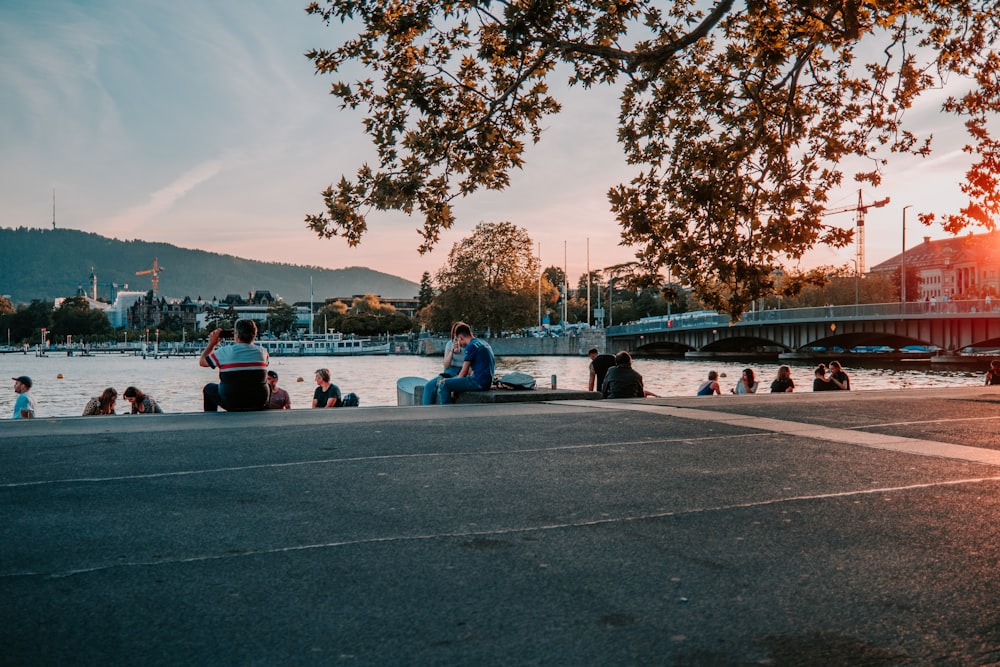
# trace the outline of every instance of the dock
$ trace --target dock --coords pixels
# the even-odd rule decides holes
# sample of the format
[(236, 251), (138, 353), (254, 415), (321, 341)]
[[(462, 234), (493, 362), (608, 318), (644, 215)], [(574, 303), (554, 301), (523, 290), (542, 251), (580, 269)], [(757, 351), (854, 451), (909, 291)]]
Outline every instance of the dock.
[(1000, 389), (974, 388), (606, 400), (563, 400), (494, 404), (72, 418), (6, 421), (0, 431), (0, 629), (4, 665), (594, 665), (983, 665), (1000, 663), (1000, 589), (994, 584), (1000, 555)]

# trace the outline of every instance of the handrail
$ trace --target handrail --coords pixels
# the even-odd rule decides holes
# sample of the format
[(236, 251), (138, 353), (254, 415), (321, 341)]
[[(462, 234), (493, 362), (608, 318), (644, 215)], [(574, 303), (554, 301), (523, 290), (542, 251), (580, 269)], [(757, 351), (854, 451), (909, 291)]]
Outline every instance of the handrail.
[(738, 322), (732, 322), (730, 316), (711, 311), (700, 311), (643, 318), (637, 322), (609, 327), (605, 332), (609, 336), (638, 334), (663, 331), (705, 329), (719, 327), (760, 325), (765, 324), (860, 319), (928, 318), (941, 319), (960, 317), (1000, 317), (1000, 299), (985, 299), (913, 302), (905, 303), (864, 304), (766, 310), (749, 312)]

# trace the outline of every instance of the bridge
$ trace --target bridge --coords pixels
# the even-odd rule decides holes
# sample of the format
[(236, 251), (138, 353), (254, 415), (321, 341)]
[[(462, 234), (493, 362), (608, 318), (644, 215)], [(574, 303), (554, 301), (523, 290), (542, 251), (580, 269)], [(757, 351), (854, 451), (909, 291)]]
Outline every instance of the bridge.
[(770, 310), (747, 313), (741, 321), (733, 322), (729, 316), (707, 311), (644, 318), (637, 322), (609, 327), (606, 331), (608, 349), (653, 355), (722, 356), (727, 354), (774, 353), (781, 357), (807, 356), (832, 349), (848, 352), (883, 352), (891, 355), (918, 354), (956, 355), (964, 351), (981, 351), (1000, 349), (1000, 300), (983, 300), (873, 304)]

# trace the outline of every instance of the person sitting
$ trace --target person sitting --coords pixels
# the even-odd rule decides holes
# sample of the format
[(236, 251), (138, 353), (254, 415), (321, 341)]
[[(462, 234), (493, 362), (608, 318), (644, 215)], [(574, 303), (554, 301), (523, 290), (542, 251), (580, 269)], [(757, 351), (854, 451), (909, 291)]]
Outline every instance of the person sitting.
[(36, 415), (36, 403), (33, 397), (30, 393), (33, 383), (30, 377), (22, 375), (18, 377), (13, 377), (14, 384), (13, 388), (17, 396), (13, 408), (12, 419), (33, 419)]
[(791, 393), (794, 389), (794, 382), (791, 377), (790, 366), (784, 365), (778, 368), (777, 374), (775, 379), (771, 384), (771, 393)]
[(597, 348), (592, 348), (588, 351), (588, 355), (591, 360), (589, 367), (589, 376), (588, 391), (601, 391), (603, 386), (604, 379), (608, 370), (616, 365), (615, 356), (607, 353), (599, 354)]
[(992, 385), (1000, 385), (1000, 360), (991, 360), (989, 371), (987, 371), (985, 378), (985, 385), (989, 386)]
[(436, 402), (438, 394), (438, 385), (446, 379), (459, 376), (464, 362), (464, 354), (461, 345), (456, 336), (456, 328), (465, 322), (456, 322), (451, 326), (450, 343), (445, 347), (443, 369), (437, 377), (431, 379), (423, 386), (421, 405), (432, 405)]
[(462, 368), (457, 377), (449, 378), (438, 384), (438, 403), (442, 405), (449, 404), (454, 402), (453, 394), (457, 394), (472, 391), (485, 391), (491, 389), (495, 367), (495, 358), (491, 347), (486, 342), (474, 337), (470, 325), (461, 323), (455, 326), (455, 337), (465, 350), (465, 354)]
[(743, 372), (740, 379), (731, 391), (732, 393), (739, 394), (755, 394), (759, 385), (758, 381), (756, 381), (754, 371), (747, 367)]
[(815, 368), (814, 372), (813, 391), (833, 391), (838, 390), (836, 386), (826, 378), (826, 366), (821, 363)]
[(86, 405), (82, 414), (87, 416), (115, 414), (115, 405), (118, 394), (116, 390), (112, 387), (107, 387), (99, 396), (91, 398)]
[(253, 343), (258, 332), (255, 322), (249, 319), (238, 319), (234, 326), (235, 343), (218, 348), (222, 335), (222, 329), (216, 328), (210, 332), (208, 344), (199, 359), (199, 366), (218, 369), (220, 382), (206, 384), (203, 390), (204, 412), (216, 412), (220, 406), (227, 411), (254, 411), (266, 409), (269, 396), (269, 390), (266, 381), (266, 371), (269, 361), (268, 352)]
[(829, 364), (829, 374), (827, 379), (833, 384), (835, 389), (844, 390), (850, 390), (850, 381), (849, 377), (843, 369), (839, 361), (831, 361)]
[(650, 394), (645, 391), (642, 376), (632, 368), (632, 357), (627, 351), (621, 351), (615, 355), (616, 365), (607, 371), (602, 388), (602, 397), (608, 399), (635, 398), (642, 398)]
[(291, 401), (290, 396), (286, 390), (277, 387), (278, 374), (272, 370), (267, 370), (267, 381), (270, 391), (270, 395), (268, 403), (268, 409), (291, 409)]
[(718, 382), (718, 373), (713, 370), (708, 372), (708, 380), (701, 385), (700, 386), (696, 394), (698, 396), (721, 395), (721, 388)]
[(340, 390), (338, 386), (331, 383), (331, 375), (329, 370), (325, 368), (320, 368), (315, 373), (316, 387), (311, 407), (314, 408), (329, 408), (338, 407), (342, 399)]
[(154, 399), (134, 386), (129, 386), (123, 393), (124, 398), (131, 404), (131, 414), (163, 414), (162, 410)]

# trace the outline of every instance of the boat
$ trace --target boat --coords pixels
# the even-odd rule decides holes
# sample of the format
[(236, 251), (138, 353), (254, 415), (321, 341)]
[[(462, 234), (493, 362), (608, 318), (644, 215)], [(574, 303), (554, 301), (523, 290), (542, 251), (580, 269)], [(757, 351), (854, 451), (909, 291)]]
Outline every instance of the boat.
[(341, 333), (333, 332), (325, 334), (307, 334), (301, 338), (291, 339), (259, 339), (255, 342), (272, 356), (330, 356), (353, 355), (380, 355), (389, 354), (391, 346), (389, 342), (378, 342), (366, 337), (345, 336)]

